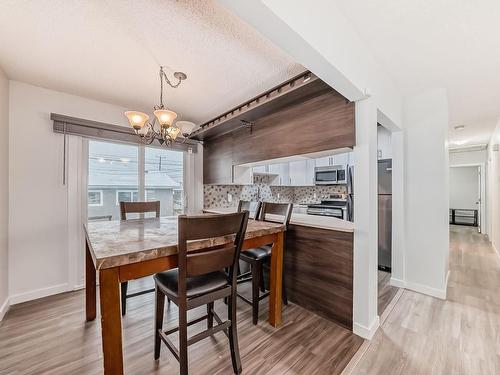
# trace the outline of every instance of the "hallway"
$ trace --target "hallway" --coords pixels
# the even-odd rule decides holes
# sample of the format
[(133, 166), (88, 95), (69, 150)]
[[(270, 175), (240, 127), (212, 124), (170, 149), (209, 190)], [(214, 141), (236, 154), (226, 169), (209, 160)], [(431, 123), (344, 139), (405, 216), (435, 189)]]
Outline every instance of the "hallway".
[(474, 227), (450, 226), (450, 272), (447, 301), (442, 300), (405, 290), (397, 303), (377, 333), (363, 356), (350, 374), (451, 374), (500, 374), (500, 258), (484, 235), (478, 234)]

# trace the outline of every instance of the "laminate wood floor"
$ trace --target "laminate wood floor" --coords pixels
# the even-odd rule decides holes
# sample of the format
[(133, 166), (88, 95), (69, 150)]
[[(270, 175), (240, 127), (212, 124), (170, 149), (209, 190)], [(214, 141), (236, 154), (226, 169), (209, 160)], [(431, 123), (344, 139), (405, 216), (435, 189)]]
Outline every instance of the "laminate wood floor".
[[(0, 374), (102, 374), (102, 357), (99, 314), (95, 322), (85, 323), (83, 290), (53, 296), (13, 306), (0, 324)], [(259, 326), (252, 326), (250, 306), (238, 301), (238, 324), (240, 349), (244, 374), (339, 374), (364, 341), (344, 328), (293, 304), (284, 307), (283, 324), (279, 329), (274, 329), (266, 323), (267, 305), (264, 300), (261, 306)], [(124, 336), (125, 370), (127, 374), (178, 374), (178, 364), (166, 347), (162, 345), (162, 353), (159, 362), (153, 361), (153, 324), (154, 294), (148, 294), (128, 300), (127, 314), (123, 321)], [(205, 339), (189, 348), (190, 374), (233, 374), (227, 339), (223, 333), (218, 333), (212, 338)], [(165, 313), (165, 327), (171, 327), (177, 324), (177, 310), (172, 303)], [(218, 302), (215, 307), (221, 318), (226, 316), (225, 304)], [(130, 291), (138, 287), (145, 287), (150, 280), (130, 283)], [(192, 311), (191, 317), (202, 316), (205, 312), (205, 307)], [(206, 327), (203, 322), (194, 326), (190, 334), (196, 333)]]
[(468, 374), (472, 375), (493, 374), (500, 374), (500, 259), (484, 235), (478, 234), (474, 228), (451, 226), (450, 231), (450, 274), (446, 301), (405, 290), (386, 320), (373, 339), (364, 355), (351, 373), (359, 375), (372, 374), (409, 374), (413, 375), (426, 374)]
[(378, 315), (381, 316), (396, 294), (399, 288), (390, 285), (391, 274), (392, 273), (378, 270)]

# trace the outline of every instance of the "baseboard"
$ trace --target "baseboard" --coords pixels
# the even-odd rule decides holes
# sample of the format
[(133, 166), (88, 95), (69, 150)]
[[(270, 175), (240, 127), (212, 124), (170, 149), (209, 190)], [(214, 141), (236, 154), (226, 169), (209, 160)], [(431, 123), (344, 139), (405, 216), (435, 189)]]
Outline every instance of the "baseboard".
[(355, 322), (353, 324), (353, 333), (365, 339), (370, 340), (371, 340), (378, 328), (380, 323), (379, 320), (379, 316), (377, 315), (368, 327), (367, 327)]
[(402, 288), (406, 288), (406, 282), (403, 280), (392, 277), (390, 279), (390, 285), (395, 287)]
[(492, 247), (496, 253), (498, 257), (499, 256), (500, 258), (500, 253), (493, 243), (492, 241), (491, 243)]
[(448, 271), (446, 278), (444, 289), (440, 289), (434, 288), (424, 285), (418, 283), (410, 282), (394, 278), (390, 278), (390, 285), (401, 288), (403, 288), (434, 297), (441, 299), (446, 300), (448, 279), (449, 277), (450, 271)]
[(1, 322), (8, 311), (10, 306), (10, 299), (7, 297), (4, 302), (0, 307), (0, 320)]
[(21, 293), (10, 296), (9, 300), (11, 305), (33, 300), (69, 291), (70, 289), (68, 283), (63, 283), (65, 284), (61, 284), (45, 288), (43, 288), (23, 293)]

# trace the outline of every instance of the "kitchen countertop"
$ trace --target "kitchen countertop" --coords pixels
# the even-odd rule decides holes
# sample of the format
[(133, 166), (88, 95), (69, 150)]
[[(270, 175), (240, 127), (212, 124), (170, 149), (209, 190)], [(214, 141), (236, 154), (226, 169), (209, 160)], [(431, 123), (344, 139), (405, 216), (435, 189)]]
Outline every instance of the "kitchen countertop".
[[(354, 223), (333, 217), (303, 214), (296, 213), (292, 213), (290, 224), (297, 225), (319, 228), (328, 230), (332, 230), (344, 232), (354, 232)], [(216, 207), (214, 208), (207, 208), (203, 209), (204, 212), (211, 213), (229, 213), (236, 212), (237, 208), (235, 207), (222, 207), (218, 208)]]

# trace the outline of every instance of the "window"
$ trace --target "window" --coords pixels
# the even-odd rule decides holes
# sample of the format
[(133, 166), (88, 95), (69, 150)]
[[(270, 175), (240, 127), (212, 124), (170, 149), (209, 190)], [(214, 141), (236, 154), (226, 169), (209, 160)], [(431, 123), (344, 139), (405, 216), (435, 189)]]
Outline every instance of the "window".
[[(119, 200), (139, 201), (139, 146), (96, 141), (89, 141), (88, 162), (88, 189), (89, 193), (88, 206), (88, 216), (89, 220), (120, 220), (120, 210), (118, 205)], [(90, 193), (96, 191), (101, 191), (101, 205), (92, 205), (95, 201), (90, 199)]]
[(103, 191), (101, 190), (89, 190), (88, 193), (88, 205), (94, 207), (103, 206)]
[(145, 174), (146, 201), (160, 201), (160, 208), (162, 216), (178, 215), (184, 213), (183, 184), (184, 171), (183, 166), (183, 156), (182, 152), (164, 149), (145, 147), (145, 166), (144, 170)]
[(136, 190), (117, 190), (116, 193), (116, 205), (119, 205), (121, 201), (128, 202), (135, 202), (139, 201), (139, 192)]
[(182, 152), (166, 149), (89, 140), (88, 152), (88, 220), (120, 220), (119, 201), (160, 201), (161, 216), (179, 215), (183, 213), (185, 201), (183, 187), (184, 169)]

